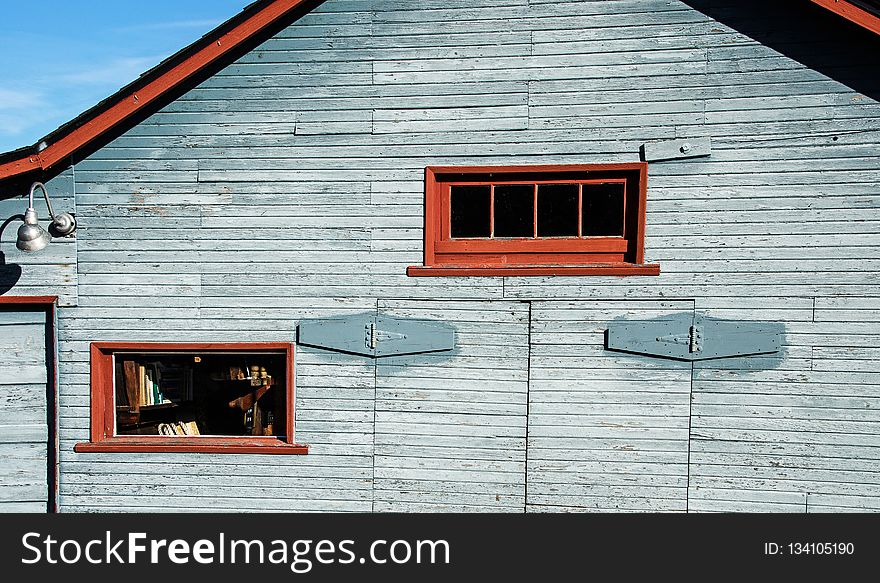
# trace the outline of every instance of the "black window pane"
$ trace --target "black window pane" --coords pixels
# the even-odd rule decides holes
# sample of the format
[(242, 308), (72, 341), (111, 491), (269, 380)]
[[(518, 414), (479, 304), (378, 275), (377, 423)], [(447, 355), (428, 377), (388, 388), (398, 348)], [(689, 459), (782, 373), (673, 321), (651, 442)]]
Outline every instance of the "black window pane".
[(534, 237), (534, 185), (496, 185), (495, 190), (494, 224), (495, 228), (494, 237)]
[(583, 236), (623, 236), (624, 208), (624, 185), (620, 183), (610, 183), (606, 184), (583, 184)]
[(547, 184), (538, 186), (538, 218), (537, 233), (539, 237), (576, 237), (578, 233), (578, 184)]
[(452, 186), (450, 203), (451, 209), (451, 238), (461, 238), (490, 237), (490, 186)]

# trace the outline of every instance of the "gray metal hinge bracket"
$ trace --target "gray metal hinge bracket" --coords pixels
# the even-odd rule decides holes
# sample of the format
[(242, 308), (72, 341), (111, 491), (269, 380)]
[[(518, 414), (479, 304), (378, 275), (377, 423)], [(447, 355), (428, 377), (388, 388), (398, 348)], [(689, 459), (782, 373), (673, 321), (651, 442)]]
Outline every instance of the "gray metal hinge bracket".
[(703, 335), (701, 327), (695, 325), (691, 325), (687, 335), (673, 335), (657, 336), (656, 342), (679, 344), (688, 346), (690, 353), (701, 352), (703, 343)]
[(372, 357), (384, 357), (447, 351), (454, 349), (455, 343), (454, 328), (442, 322), (393, 317), (370, 314), (325, 319), (301, 321), (298, 327), (297, 344), (333, 351)]
[(777, 353), (781, 347), (784, 325), (776, 322), (745, 322), (712, 318), (699, 313), (677, 313), (650, 320), (617, 320), (609, 323), (605, 345), (608, 350), (640, 354), (663, 358), (692, 361)]

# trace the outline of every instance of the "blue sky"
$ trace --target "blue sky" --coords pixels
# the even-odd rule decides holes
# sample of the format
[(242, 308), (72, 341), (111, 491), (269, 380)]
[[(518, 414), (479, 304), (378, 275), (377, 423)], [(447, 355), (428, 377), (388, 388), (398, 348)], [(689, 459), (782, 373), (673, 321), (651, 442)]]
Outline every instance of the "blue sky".
[(0, 0), (0, 148), (3, 152), (29, 145), (138, 77), (142, 73), (242, 10), (253, 0), (34, 0), (24, 2)]

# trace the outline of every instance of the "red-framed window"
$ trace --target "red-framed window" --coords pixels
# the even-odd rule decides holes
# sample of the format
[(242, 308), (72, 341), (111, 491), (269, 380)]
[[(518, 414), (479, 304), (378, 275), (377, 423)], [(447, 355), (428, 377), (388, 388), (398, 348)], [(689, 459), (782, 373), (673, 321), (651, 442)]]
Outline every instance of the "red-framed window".
[(659, 274), (659, 265), (644, 263), (645, 210), (647, 189), (647, 163), (624, 163), (620, 164), (493, 167), (430, 167), (426, 169), (424, 265), (409, 267), (408, 274), (412, 276), (450, 275), (651, 275)]
[(306, 454), (309, 448), (294, 442), (294, 378), (293, 345), (288, 343), (92, 343), (91, 348), (91, 419), (90, 442), (75, 445), (76, 452), (148, 452)]

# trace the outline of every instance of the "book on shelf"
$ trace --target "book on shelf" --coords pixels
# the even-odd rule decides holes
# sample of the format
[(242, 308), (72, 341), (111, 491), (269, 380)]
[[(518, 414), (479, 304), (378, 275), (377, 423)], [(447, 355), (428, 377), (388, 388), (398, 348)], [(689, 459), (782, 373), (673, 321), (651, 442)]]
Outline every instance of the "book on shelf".
[(197, 436), (201, 435), (196, 422), (192, 421), (185, 422), (177, 421), (176, 422), (164, 423), (159, 424), (158, 429), (159, 435), (166, 436)]
[(125, 388), (125, 393), (127, 397), (126, 402), (131, 412), (137, 412), (140, 404), (139, 389), (139, 385), (137, 363), (131, 360), (123, 360), (123, 373)]
[(148, 365), (145, 365), (145, 400), (144, 405), (148, 406), (153, 404), (153, 382), (151, 376), (150, 370)]
[(147, 366), (149, 381), (150, 379), (150, 387), (149, 396), (151, 405), (161, 404), (164, 400), (161, 389), (162, 382), (159, 363), (149, 363)]
[(147, 402), (146, 389), (147, 385), (146, 378), (146, 368), (142, 365), (138, 364), (138, 391), (139, 395), (138, 400), (139, 404), (144, 405), (148, 404)]
[(162, 375), (158, 363), (140, 364), (134, 361), (127, 360), (122, 363), (122, 371), (121, 376), (124, 380), (126, 399), (130, 408), (134, 412), (140, 407), (171, 403), (164, 393)]
[(155, 404), (154, 397), (154, 390), (155, 392), (152, 368), (150, 364), (145, 364), (145, 368), (146, 398), (146, 405), (151, 405)]

